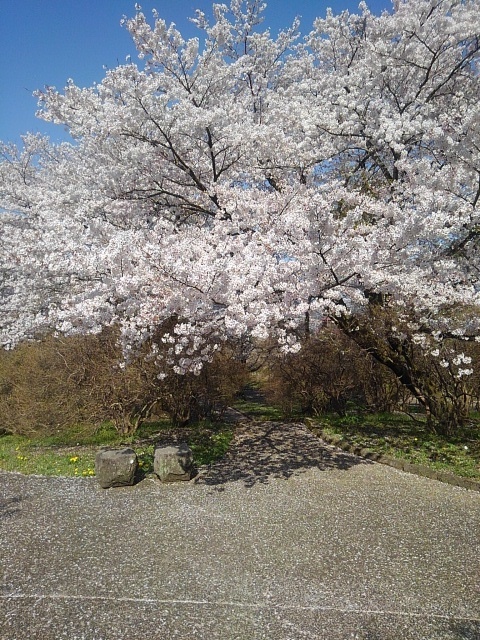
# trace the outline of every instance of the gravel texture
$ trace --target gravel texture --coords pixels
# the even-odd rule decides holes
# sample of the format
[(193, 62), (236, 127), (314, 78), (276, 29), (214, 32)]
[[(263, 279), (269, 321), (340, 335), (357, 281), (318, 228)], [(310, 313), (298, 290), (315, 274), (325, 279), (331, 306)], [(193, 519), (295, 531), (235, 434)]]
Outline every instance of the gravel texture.
[(480, 494), (413, 475), (340, 452), (316, 439), (302, 425), (278, 424), (240, 425), (233, 447), (225, 459), (190, 482), (163, 484), (149, 477), (134, 486), (102, 490), (94, 478), (71, 479), (0, 473), (0, 640), (116, 640), (147, 639), (244, 640), (350, 639), (391, 640), (429, 639), (442, 640), (480, 640)]

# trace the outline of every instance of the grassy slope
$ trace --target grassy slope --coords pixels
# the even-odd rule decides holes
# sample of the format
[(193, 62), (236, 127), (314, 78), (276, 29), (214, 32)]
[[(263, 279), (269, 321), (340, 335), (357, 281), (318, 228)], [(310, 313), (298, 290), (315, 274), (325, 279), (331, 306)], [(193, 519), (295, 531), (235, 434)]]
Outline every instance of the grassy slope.
[(382, 414), (378, 415), (358, 416), (354, 415), (343, 418), (332, 416), (323, 417), (314, 421), (314, 430), (320, 430), (330, 435), (338, 435), (347, 443), (394, 457), (404, 459), (412, 463), (426, 465), (438, 471), (446, 471), (465, 477), (480, 479), (480, 424), (477, 420), (456, 432), (453, 436), (447, 437), (425, 431), (421, 422), (399, 414)]

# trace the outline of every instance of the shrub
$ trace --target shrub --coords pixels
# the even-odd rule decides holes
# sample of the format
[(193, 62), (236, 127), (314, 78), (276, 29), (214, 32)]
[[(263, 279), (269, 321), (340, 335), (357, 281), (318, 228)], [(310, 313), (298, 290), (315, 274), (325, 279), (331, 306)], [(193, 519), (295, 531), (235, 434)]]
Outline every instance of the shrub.
[(158, 401), (159, 408), (168, 414), (174, 425), (181, 426), (207, 418), (217, 418), (222, 414), (248, 380), (248, 372), (247, 367), (234, 346), (226, 344), (219, 353), (218, 351), (211, 363), (206, 363), (198, 375), (189, 374), (183, 375), (171, 374), (164, 379)]
[(366, 351), (362, 349), (333, 325), (326, 325), (315, 335), (305, 339), (301, 350), (295, 354), (277, 354), (271, 356), (267, 365), (266, 393), (271, 401), (282, 408), (286, 415), (290, 415), (296, 410), (308, 415), (317, 415), (331, 410), (341, 415), (345, 415), (349, 402), (366, 411), (392, 411), (403, 399), (402, 386), (392, 373), (374, 361)]
[(5, 431), (16, 434), (29, 435), (36, 433), (52, 433), (68, 425), (90, 421), (89, 404), (80, 392), (78, 385), (78, 377), (70, 370), (60, 347), (62, 343), (50, 337), (38, 343), (23, 343), (11, 352), (0, 352), (0, 424)]
[(119, 433), (127, 435), (133, 433), (152, 412), (159, 409), (167, 413), (176, 425), (181, 425), (220, 413), (246, 381), (246, 369), (236, 356), (235, 350), (228, 345), (196, 376), (192, 374), (180, 375), (172, 373), (163, 380), (159, 379), (157, 366), (154, 359), (146, 357), (148, 345), (128, 362), (124, 362), (117, 334), (114, 330), (106, 330), (98, 335), (70, 337), (66, 338), (49, 336), (41, 341), (21, 344), (11, 352), (0, 352), (0, 426), (7, 432), (24, 435), (55, 432), (71, 425), (93, 425), (106, 421), (113, 421)]

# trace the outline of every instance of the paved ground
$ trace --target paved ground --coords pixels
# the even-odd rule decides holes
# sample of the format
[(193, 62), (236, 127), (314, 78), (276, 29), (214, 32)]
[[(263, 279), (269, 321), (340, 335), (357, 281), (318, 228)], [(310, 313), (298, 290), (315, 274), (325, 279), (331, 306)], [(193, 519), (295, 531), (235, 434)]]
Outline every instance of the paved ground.
[(0, 474), (0, 640), (171, 640), (239, 640), (368, 639), (372, 640), (449, 639), (480, 640), (480, 494), (400, 472), (326, 447), (299, 426), (242, 426), (231, 456), (195, 482), (164, 486), (150, 478), (131, 488), (101, 490), (94, 479), (27, 477), (15, 474)]

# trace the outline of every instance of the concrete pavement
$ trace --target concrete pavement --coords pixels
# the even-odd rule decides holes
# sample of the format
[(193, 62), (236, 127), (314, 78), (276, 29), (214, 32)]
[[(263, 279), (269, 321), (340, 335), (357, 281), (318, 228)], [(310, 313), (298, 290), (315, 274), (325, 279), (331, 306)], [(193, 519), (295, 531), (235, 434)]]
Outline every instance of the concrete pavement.
[(164, 485), (149, 477), (133, 487), (102, 490), (93, 479), (74, 479), (0, 474), (0, 640), (121, 640), (142, 639), (249, 640), (345, 639), (380, 640), (480, 640), (480, 494), (405, 473), (334, 450), (314, 437), (302, 425), (241, 425), (234, 446), (224, 460), (192, 482)]

